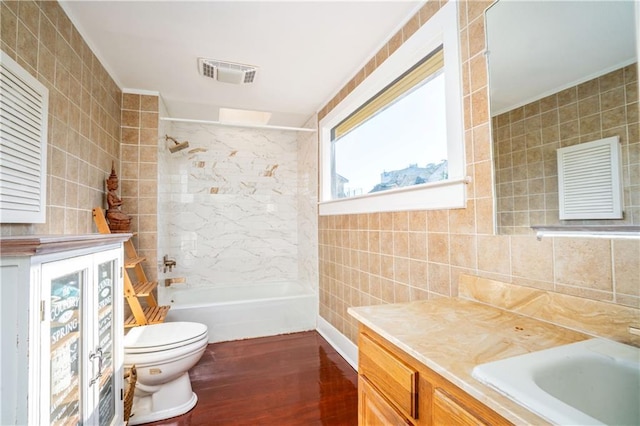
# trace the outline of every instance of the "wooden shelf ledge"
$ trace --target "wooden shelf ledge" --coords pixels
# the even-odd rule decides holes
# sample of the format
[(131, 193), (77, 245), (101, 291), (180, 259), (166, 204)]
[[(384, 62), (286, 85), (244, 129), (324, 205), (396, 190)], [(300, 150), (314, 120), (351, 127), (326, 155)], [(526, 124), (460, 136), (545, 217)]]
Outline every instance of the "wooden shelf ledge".
[(149, 296), (152, 292), (157, 286), (157, 282), (155, 281), (151, 281), (149, 282), (142, 282), (133, 284), (134, 291), (136, 296), (138, 297)]
[(144, 257), (136, 257), (134, 258), (130, 258), (125, 260), (125, 268), (130, 269), (141, 263), (147, 259)]
[[(145, 316), (149, 325), (154, 324), (163, 323), (166, 316), (170, 308), (167, 304), (163, 306), (148, 307), (143, 309), (144, 316)], [(131, 328), (142, 324), (137, 324), (135, 317), (132, 315), (126, 319), (124, 326), (126, 328)]]

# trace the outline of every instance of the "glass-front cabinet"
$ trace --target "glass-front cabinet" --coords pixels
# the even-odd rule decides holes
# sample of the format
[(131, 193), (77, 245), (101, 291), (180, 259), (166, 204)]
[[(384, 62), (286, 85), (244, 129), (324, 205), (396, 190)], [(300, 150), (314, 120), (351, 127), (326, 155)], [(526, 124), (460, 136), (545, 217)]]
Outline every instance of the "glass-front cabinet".
[(43, 360), (48, 361), (48, 365), (42, 365), (43, 369), (49, 368), (48, 374), (42, 374), (42, 398), (47, 399), (49, 403), (42, 403), (41, 419), (50, 424), (60, 425), (67, 424), (79, 424), (83, 419), (82, 403), (84, 399), (82, 395), (80, 357), (84, 355), (81, 323), (85, 307), (82, 301), (86, 285), (88, 268), (68, 273), (55, 271), (62, 265), (54, 264), (43, 265), (43, 287), (49, 297), (49, 303), (43, 304), (46, 306), (41, 324), (42, 350)]
[(118, 264), (122, 265), (115, 250), (42, 264), (42, 283), (44, 314), (41, 323), (42, 353), (49, 364), (42, 367), (49, 370), (43, 376), (40, 388), (42, 392), (41, 420), (52, 425), (70, 425), (83, 424), (110, 425), (115, 419), (114, 362), (113, 355), (114, 323), (113, 290)]
[[(5, 248), (7, 241), (2, 239), (2, 262), (0, 266), (3, 293), (5, 284), (18, 286), (13, 292), (17, 299), (13, 302), (2, 299), (3, 354), (15, 359), (15, 367), (18, 371), (27, 368), (29, 378), (27, 395), (22, 395), (18, 384), (14, 416), (4, 404), (0, 423), (51, 425), (109, 425), (122, 424), (123, 359), (121, 341), (123, 333), (122, 290), (122, 237), (108, 238), (109, 245), (98, 236), (98, 244), (93, 246), (83, 239), (79, 248), (41, 256), (29, 256), (24, 263), (29, 266), (30, 283), (21, 282), (19, 270), (10, 268), (20, 257), (8, 257)], [(5, 312), (20, 317), (20, 312), (28, 312), (27, 330), (20, 329), (24, 321), (19, 320), (16, 327), (7, 332), (15, 332), (18, 342), (22, 333), (29, 333), (28, 361), (24, 363), (20, 356), (20, 344), (16, 342), (16, 352), (12, 353), (5, 345)], [(3, 399), (10, 388), (12, 378), (1, 375)], [(30, 309), (21, 310), (19, 304), (28, 301)]]
[(97, 288), (95, 300), (98, 314), (98, 326), (94, 331), (99, 345), (95, 356), (99, 356), (98, 360), (99, 368), (98, 374), (91, 379), (98, 388), (97, 410), (93, 413), (99, 415), (95, 423), (100, 426), (112, 424), (116, 414), (115, 403), (116, 397), (113, 355), (114, 321), (113, 292), (117, 265), (112, 259), (98, 264)]

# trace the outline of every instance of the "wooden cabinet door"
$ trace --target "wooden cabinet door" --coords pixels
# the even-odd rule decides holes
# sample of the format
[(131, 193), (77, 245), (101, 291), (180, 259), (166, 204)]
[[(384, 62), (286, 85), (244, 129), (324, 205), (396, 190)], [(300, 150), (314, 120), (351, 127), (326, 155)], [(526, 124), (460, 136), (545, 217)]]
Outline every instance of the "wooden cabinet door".
[(432, 415), (433, 425), (440, 425), (447, 426), (451, 425), (470, 426), (478, 426), (486, 424), (476, 417), (463, 406), (457, 402), (439, 388), (436, 388), (433, 395)]
[(359, 408), (358, 422), (359, 426), (405, 426), (412, 424), (406, 419), (381, 395), (373, 388), (365, 378), (359, 376), (358, 388), (359, 396), (358, 400)]
[(418, 371), (412, 366), (408, 365), (372, 338), (363, 333), (359, 337), (359, 373), (372, 383), (386, 399), (392, 402), (401, 413), (407, 418), (418, 419)]

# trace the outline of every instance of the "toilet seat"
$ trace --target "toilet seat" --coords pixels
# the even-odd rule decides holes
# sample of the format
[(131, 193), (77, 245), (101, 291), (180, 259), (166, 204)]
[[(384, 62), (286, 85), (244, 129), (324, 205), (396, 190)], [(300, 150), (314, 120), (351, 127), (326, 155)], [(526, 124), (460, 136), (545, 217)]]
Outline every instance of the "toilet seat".
[(171, 350), (175, 348), (184, 348), (184, 347), (207, 338), (207, 328), (204, 324), (189, 322), (171, 322), (142, 326), (131, 329), (124, 339), (124, 350), (125, 354), (140, 354)]

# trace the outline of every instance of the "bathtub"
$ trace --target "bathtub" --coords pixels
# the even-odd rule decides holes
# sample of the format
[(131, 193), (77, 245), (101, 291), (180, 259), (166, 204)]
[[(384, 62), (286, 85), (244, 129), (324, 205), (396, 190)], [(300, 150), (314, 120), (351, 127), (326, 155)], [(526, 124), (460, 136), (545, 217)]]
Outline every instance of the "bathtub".
[(211, 287), (161, 288), (159, 292), (159, 303), (171, 306), (165, 321), (191, 321), (208, 325), (209, 343), (275, 335), (315, 329), (318, 309), (318, 297), (312, 290), (297, 283), (288, 282), (237, 286)]

